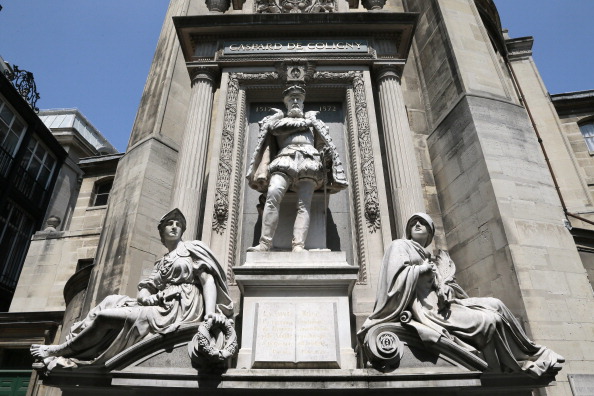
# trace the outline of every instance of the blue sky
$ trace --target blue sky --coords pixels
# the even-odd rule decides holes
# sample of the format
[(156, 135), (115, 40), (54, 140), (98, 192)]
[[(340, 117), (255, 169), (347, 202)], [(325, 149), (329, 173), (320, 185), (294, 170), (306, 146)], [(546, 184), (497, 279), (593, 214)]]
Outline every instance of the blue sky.
[[(7, 61), (33, 73), (41, 96), (38, 108), (77, 108), (121, 151), (125, 150), (169, 0), (0, 0), (0, 55)], [(594, 25), (591, 20), (594, 13), (594, 0), (495, 0), (500, 12), (503, 26), (508, 28), (512, 37), (535, 36), (534, 57), (549, 92), (555, 93), (594, 89)]]

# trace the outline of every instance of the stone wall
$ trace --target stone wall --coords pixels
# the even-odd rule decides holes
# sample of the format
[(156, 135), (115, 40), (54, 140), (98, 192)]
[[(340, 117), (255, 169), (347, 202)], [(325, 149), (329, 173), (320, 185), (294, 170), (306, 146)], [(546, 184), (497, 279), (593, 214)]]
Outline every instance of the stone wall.
[[(525, 109), (519, 104), (499, 54), (491, 44), (472, 1), (462, 0), (428, 0), (424, 1), (405, 1), (406, 10), (421, 12), (421, 17), (415, 41), (418, 52), (419, 74), (424, 82), (429, 136), (427, 140), (444, 227), (447, 245), (458, 268), (458, 280), (471, 296), (493, 296), (502, 299), (522, 321), (536, 342), (549, 346), (569, 360), (566, 368), (558, 377), (559, 385), (546, 391), (552, 394), (565, 395), (570, 393), (566, 375), (592, 372), (592, 362), (587, 351), (592, 349), (592, 311), (594, 302), (591, 289), (572, 237), (564, 225), (564, 215), (543, 155)], [(561, 139), (554, 154), (564, 156), (558, 165), (569, 174), (564, 183), (575, 190), (566, 189), (568, 200), (585, 205), (587, 199), (581, 191), (579, 175)], [(527, 73), (520, 76), (541, 114), (548, 112), (543, 94), (536, 94), (538, 82)], [(558, 133), (554, 119), (546, 120), (542, 114), (543, 127), (550, 133)]]
[(28, 252), (9, 312), (48, 311), (65, 310), (64, 291), (65, 284), (76, 271), (79, 260), (94, 260), (106, 210), (106, 206), (90, 207), (95, 181), (113, 176), (113, 172), (88, 177), (83, 180), (79, 192), (75, 190), (72, 194), (76, 197), (78, 193), (76, 208), (69, 226), (63, 231), (41, 230), (34, 235)]

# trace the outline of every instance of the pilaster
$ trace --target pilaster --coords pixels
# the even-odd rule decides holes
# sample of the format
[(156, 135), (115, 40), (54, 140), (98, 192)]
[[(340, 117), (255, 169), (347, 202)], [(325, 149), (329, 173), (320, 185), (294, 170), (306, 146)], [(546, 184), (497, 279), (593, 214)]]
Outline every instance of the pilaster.
[(211, 113), (213, 101), (213, 88), (217, 78), (218, 72), (217, 68), (201, 66), (190, 69), (192, 84), (192, 91), (189, 104), (187, 120), (180, 149), (172, 197), (172, 206), (180, 209), (186, 217), (187, 225), (185, 236), (187, 240), (195, 239), (198, 225), (200, 221), (200, 209), (203, 204), (203, 189), (208, 148), (208, 142), (211, 120)]
[(380, 109), (387, 160), (390, 184), (389, 188), (392, 199), (392, 206), (395, 213), (395, 220), (397, 236), (401, 237), (407, 221), (411, 214), (418, 212), (425, 212), (425, 207), (417, 161), (415, 154), (413, 139), (409, 124), (400, 82), (401, 72), (400, 68), (394, 64), (381, 64), (376, 67), (375, 75), (378, 92)]

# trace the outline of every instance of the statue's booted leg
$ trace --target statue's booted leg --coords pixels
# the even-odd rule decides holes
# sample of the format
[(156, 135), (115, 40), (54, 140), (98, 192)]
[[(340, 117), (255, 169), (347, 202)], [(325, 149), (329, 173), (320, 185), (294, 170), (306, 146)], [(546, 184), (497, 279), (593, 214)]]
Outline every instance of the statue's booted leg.
[(305, 242), (308, 233), (310, 222), (310, 218), (311, 204), (316, 184), (312, 179), (301, 179), (296, 186), (297, 196), (297, 213), (294, 225), (292, 244), (292, 252), (301, 252), (305, 250)]
[(248, 252), (256, 252), (269, 251), (272, 246), (272, 240), (278, 225), (280, 208), (281, 202), (290, 184), (287, 176), (281, 173), (276, 173), (271, 176), (262, 218), (262, 230), (260, 239), (258, 245), (247, 249)]

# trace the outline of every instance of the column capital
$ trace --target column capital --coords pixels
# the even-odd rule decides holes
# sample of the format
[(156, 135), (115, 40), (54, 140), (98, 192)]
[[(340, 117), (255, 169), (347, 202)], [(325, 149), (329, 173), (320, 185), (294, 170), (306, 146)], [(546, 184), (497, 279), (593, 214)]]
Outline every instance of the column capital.
[(376, 81), (379, 82), (386, 78), (391, 77), (395, 78), (400, 81), (403, 71), (404, 65), (399, 63), (391, 62), (374, 62), (372, 68)]
[(210, 82), (214, 85), (218, 79), (220, 75), (220, 71), (218, 65), (188, 65), (188, 70), (190, 77), (192, 85), (198, 81), (202, 80), (206, 80)]

